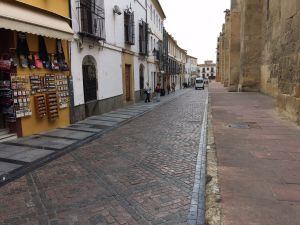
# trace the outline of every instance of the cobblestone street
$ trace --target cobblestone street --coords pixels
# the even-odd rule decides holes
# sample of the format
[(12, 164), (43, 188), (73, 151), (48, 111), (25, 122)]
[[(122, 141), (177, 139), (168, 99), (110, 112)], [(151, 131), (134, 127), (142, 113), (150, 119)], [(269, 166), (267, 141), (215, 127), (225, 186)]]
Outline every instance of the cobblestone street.
[(89, 225), (112, 224), (186, 224), (191, 202), (191, 193), (193, 188), (202, 119), (207, 92), (191, 90), (179, 97), (122, 126), (107, 133), (100, 138), (10, 183), (2, 187), (0, 191), (0, 225)]

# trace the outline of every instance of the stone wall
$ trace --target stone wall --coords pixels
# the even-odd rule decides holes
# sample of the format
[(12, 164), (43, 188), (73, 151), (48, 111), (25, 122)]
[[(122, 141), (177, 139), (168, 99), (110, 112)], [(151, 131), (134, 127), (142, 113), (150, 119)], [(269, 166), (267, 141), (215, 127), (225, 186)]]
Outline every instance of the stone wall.
[(225, 88), (226, 86), (227, 88), (229, 84), (230, 66), (230, 45), (231, 29), (231, 25), (230, 10), (226, 10), (225, 23), (224, 42), (224, 59), (224, 80), (223, 80)]
[(273, 0), (232, 0), (230, 13), (226, 9), (225, 25), (223, 28), (223, 33), (219, 41), (219, 57), (220, 79), (224, 86), (229, 86), (228, 91), (260, 91), (272, 96), (277, 97), (277, 107), (279, 111), (300, 124), (300, 0)]
[(245, 91), (259, 91), (260, 87), (260, 74), (261, 52), (262, 44), (261, 40), (262, 36), (262, 21), (263, 11), (262, 7), (263, 5), (263, 0), (242, 0), (241, 3), (241, 52), (240, 61), (241, 65), (239, 83), (239, 89)]
[(228, 90), (231, 91), (237, 91), (238, 87), (240, 71), (240, 40), (241, 35), (240, 34), (240, 26), (241, 9), (240, 0), (232, 0), (231, 4), (230, 21), (231, 30), (230, 35), (230, 41), (229, 39), (230, 45), (230, 65), (229, 82), (229, 86)]
[(300, 0), (291, 0), (287, 1), (283, 0), (279, 0), (275, 1), (264, 1), (263, 34), (263, 46), (264, 44), (261, 71), (261, 91), (276, 97), (277, 95), (277, 102), (278, 110), (286, 115), (291, 119), (300, 123)]

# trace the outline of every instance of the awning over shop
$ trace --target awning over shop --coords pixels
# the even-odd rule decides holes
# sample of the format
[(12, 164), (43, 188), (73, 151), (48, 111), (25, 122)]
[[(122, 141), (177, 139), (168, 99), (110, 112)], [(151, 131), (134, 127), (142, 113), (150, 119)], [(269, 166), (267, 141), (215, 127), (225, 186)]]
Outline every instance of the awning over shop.
[(58, 16), (57, 17), (49, 14), (40, 12), (27, 7), (20, 7), (17, 5), (6, 2), (0, 1), (0, 28), (2, 28), (39, 35), (54, 38), (65, 40), (72, 40), (73, 36), (73, 31), (66, 20)]

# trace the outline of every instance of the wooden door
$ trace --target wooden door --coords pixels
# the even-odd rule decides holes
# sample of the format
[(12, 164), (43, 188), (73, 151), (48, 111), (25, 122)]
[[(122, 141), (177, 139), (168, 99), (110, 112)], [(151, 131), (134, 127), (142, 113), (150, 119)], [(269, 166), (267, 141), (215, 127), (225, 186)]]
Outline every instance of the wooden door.
[(129, 65), (125, 65), (125, 83), (126, 91), (125, 89), (126, 95), (126, 101), (130, 101), (131, 99), (131, 66)]

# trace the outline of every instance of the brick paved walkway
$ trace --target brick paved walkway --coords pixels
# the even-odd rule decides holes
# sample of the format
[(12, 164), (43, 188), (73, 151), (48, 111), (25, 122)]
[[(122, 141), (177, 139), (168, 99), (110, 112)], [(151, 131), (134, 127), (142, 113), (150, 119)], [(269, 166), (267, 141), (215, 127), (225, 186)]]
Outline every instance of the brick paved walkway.
[(223, 221), (224, 225), (300, 225), (300, 128), (288, 120), (279, 117), (275, 110), (275, 99), (259, 93), (229, 93), (217, 83), (212, 83), (210, 91), (213, 119), (214, 132), (217, 151), (219, 176), (222, 200), (222, 207)]
[(140, 116), (158, 106), (174, 99), (191, 90), (189, 89), (184, 89), (163, 97), (160, 102), (153, 101), (149, 103), (140, 102), (136, 104), (131, 105), (100, 115), (88, 117), (84, 120), (68, 126), (37, 134), (28, 137), (20, 138), (0, 143), (0, 187), (13, 180), (20, 177), (46, 163), (65, 154), (67, 152), (74, 150), (74, 149), (99, 137), (109, 131)]
[(152, 111), (106, 134), (99, 138), (21, 178), (4, 186), (0, 190), (0, 225), (88, 225), (113, 224), (168, 224), (173, 225), (186, 223), (190, 207), (190, 198), (193, 187), (195, 166), (198, 149), (202, 117), (206, 92), (193, 90), (171, 102), (156, 108)]

